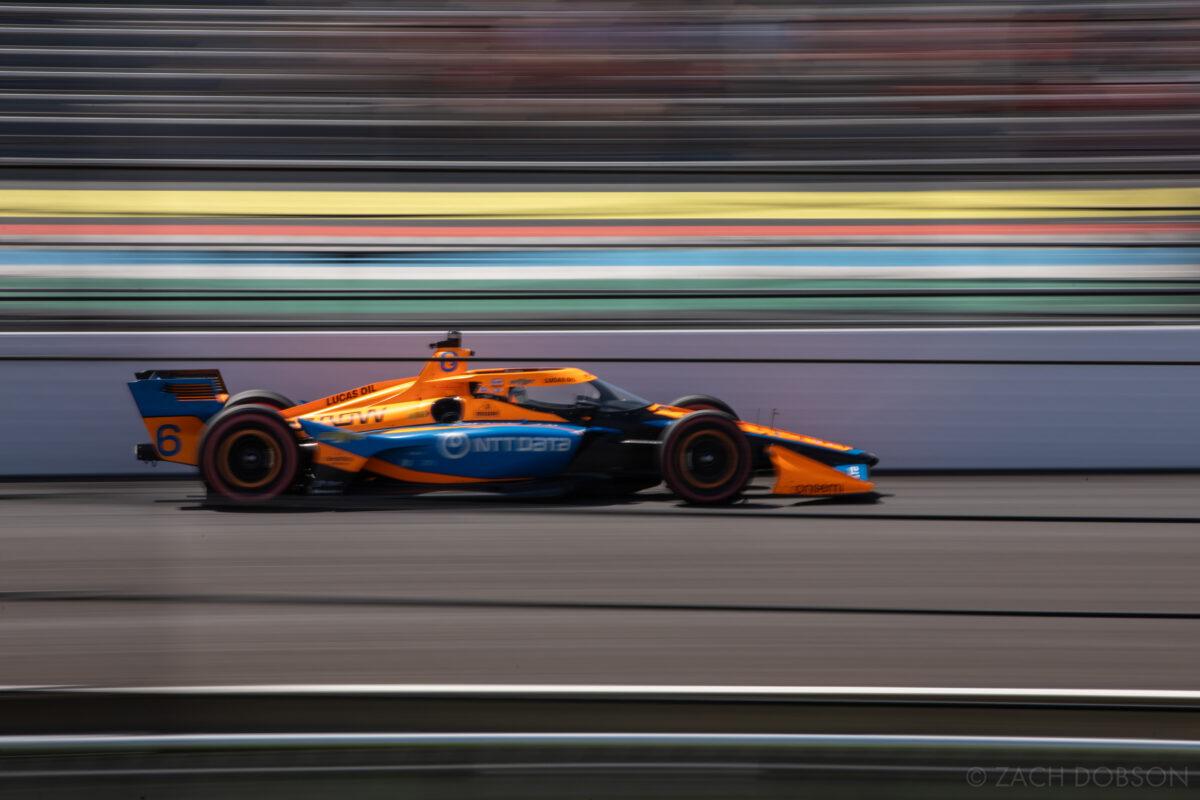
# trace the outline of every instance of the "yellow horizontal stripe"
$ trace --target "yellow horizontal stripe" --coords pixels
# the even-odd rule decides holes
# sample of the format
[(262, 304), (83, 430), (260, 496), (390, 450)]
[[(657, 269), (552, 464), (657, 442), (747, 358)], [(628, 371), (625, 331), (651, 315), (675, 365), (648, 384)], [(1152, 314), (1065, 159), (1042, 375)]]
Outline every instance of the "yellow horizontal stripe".
[(1145, 189), (1078, 190), (1041, 190), (761, 192), (734, 191), (624, 192), (396, 192), (384, 191), (78, 190), (0, 189), (0, 216), (197, 217), (217, 216), (234, 217), (292, 216), (446, 219), (744, 219), (773, 220), (870, 219), (957, 219), (1056, 217), (1092, 217), (1200, 214), (1200, 186)]

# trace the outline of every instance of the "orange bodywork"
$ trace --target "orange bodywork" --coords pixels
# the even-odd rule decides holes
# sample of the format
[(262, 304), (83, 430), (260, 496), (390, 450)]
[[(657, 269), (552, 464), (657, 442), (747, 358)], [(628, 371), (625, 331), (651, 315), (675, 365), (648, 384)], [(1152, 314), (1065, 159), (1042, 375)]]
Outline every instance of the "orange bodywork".
[(461, 420), (467, 422), (564, 422), (563, 417), (522, 407), (506, 401), (508, 393), (513, 387), (573, 384), (593, 380), (595, 376), (578, 368), (526, 369), (484, 369), (468, 371), (464, 368), (470, 352), (461, 348), (444, 348), (427, 363), (420, 376), (366, 385), (285, 410), (284, 414), (288, 419), (304, 418), (323, 424), (357, 432), (380, 431), (434, 423), (433, 405), (442, 398), (455, 398), (461, 403)]
[(756, 423), (738, 422), (740, 428), (747, 433), (769, 436), (775, 438), (807, 444), (843, 452), (847, 452), (855, 449), (849, 446), (833, 442), (756, 424)]
[(205, 421), (195, 416), (160, 416), (156, 417), (143, 417), (143, 422), (149, 434), (156, 443), (156, 448), (163, 461), (195, 466), (198, 462), (198, 444), (206, 425)]
[(826, 465), (777, 445), (770, 445), (766, 449), (777, 477), (772, 493), (783, 495), (835, 495), (865, 493), (874, 490), (874, 483), (857, 479)]
[(368, 459), (322, 442), (317, 442), (313, 459), (313, 463), (327, 466), (349, 472), (356, 472), (361, 470), (366, 463)]

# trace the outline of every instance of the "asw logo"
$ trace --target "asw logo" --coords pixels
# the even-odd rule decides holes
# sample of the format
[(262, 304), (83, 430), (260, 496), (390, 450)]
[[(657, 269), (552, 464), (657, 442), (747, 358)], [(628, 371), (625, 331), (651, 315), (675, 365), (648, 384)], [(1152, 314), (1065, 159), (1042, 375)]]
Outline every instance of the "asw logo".
[(439, 454), (448, 459), (461, 459), (470, 453), (483, 454), (569, 452), (571, 448), (571, 439), (559, 437), (533, 436), (485, 436), (472, 439), (460, 432), (442, 434), (438, 439), (437, 446)]
[(385, 409), (379, 408), (369, 408), (361, 410), (349, 411), (336, 414), (328, 414), (317, 417), (317, 421), (326, 424), (342, 427), (358, 424), (379, 423), (385, 421)]

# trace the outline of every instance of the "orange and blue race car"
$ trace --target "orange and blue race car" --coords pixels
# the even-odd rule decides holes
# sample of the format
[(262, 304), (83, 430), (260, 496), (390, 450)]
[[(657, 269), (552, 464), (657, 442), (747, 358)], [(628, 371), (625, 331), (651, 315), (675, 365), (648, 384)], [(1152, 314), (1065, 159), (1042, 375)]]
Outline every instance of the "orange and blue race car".
[(250, 390), (230, 396), (218, 370), (152, 370), (138, 373), (129, 385), (152, 442), (135, 446), (138, 459), (196, 465), (212, 499), (244, 504), (265, 503), (290, 493), (469, 490), (533, 494), (584, 492), (632, 493), (664, 482), (680, 499), (693, 504), (726, 504), (741, 498), (755, 473), (773, 474), (772, 494), (788, 496), (871, 495), (874, 488), (867, 473), (878, 457), (860, 449), (744, 421), (719, 399), (702, 395), (685, 396), (667, 405), (652, 403), (576, 367), (467, 369), (473, 351), (462, 347), (461, 334), (452, 330), (446, 339), (430, 346), (435, 351), (418, 376), (375, 382), (300, 404), (268, 390)]

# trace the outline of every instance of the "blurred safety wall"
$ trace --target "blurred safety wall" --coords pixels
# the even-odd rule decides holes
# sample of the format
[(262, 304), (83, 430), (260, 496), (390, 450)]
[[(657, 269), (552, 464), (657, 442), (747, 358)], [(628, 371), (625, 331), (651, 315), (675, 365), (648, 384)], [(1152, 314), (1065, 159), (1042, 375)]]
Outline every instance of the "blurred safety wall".
[[(465, 342), (479, 354), (473, 367), (577, 365), (657, 403), (699, 392), (717, 395), (749, 420), (855, 445), (877, 453), (887, 470), (1196, 470), (1200, 465), (1200, 438), (1195, 399), (1200, 394), (1199, 327), (1113, 326), (1104, 328), (1024, 328), (624, 331), (465, 331)], [(7, 379), (0, 387), (0, 406), (13, 421), (0, 454), (0, 475), (148, 475), (154, 470), (134, 459), (133, 444), (150, 440), (126, 385), (139, 369), (219, 368), (232, 392), (264, 387), (301, 402), (366, 383), (416, 374), (440, 331), (415, 332), (166, 332), (150, 336), (131, 332), (0, 334), (0, 358)], [(183, 471), (164, 464), (159, 473)]]
[(429, 0), (223, 3), (180, 0), (165, 3), (122, 1), (6, 4), (0, 11), (0, 164), (113, 163), (479, 164), (688, 163), (832, 167), (997, 168), (1031, 172), (1057, 165), (1174, 170), (1192, 164), (1200, 153), (1196, 124), (1200, 95), (1200, 5), (1184, 0), (990, 2), (841, 2), (541, 0)]

